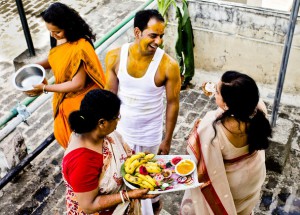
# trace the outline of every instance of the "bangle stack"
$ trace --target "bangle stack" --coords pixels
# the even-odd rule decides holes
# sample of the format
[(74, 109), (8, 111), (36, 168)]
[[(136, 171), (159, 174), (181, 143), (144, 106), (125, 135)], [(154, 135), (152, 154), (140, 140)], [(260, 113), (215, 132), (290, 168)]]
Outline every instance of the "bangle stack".
[(127, 201), (131, 201), (130, 200), (127, 190), (123, 190), (123, 193), (125, 193)]
[(127, 190), (122, 190), (120, 191), (120, 195), (123, 205), (125, 202), (126, 201), (130, 201), (130, 200)]
[(123, 193), (124, 192), (120, 191), (120, 196), (123, 204), (125, 203), (124, 196), (123, 198)]
[(45, 90), (46, 84), (44, 84), (43, 87), (43, 93), (47, 94), (49, 92)]

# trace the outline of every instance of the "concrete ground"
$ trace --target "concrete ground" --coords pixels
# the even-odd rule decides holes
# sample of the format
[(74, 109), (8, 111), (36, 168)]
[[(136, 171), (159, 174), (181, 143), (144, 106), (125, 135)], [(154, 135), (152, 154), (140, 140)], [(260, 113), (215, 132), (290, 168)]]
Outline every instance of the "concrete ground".
[[(61, 170), (61, 162), (63, 151), (58, 143), (54, 142), (44, 151), (12, 181), (0, 191), (0, 214), (65, 214), (65, 202), (64, 195), (65, 189), (62, 181)], [(279, 113), (279, 118), (289, 121), (294, 127), (291, 131), (289, 156), (282, 174), (269, 170), (261, 194), (261, 200), (255, 210), (255, 214), (263, 215), (272, 214), (300, 214), (300, 189), (299, 185), (300, 155), (300, 134), (299, 130), (300, 118), (300, 109), (296, 101), (297, 97), (283, 94), (282, 103)], [(0, 45), (1, 49), (0, 58), (0, 103), (0, 118), (7, 115), (16, 104), (24, 99), (24, 95), (13, 89), (10, 79), (15, 70), (13, 61), (25, 51), (26, 45), (14, 0), (9, 0), (2, 3), (0, 7)], [(197, 117), (203, 117), (206, 112), (216, 107), (214, 99), (205, 97), (200, 89), (201, 82), (209, 80), (215, 81), (220, 77), (220, 73), (210, 73), (199, 71), (200, 75), (196, 75), (189, 89), (181, 92), (180, 103), (180, 111), (172, 142), (171, 154), (185, 154), (185, 141)], [(79, 11), (93, 28), (99, 39), (125, 17), (130, 12), (144, 2), (129, 0), (94, 1), (88, 0), (75, 0), (69, 1), (65, 0), (64, 3), (71, 3), (72, 7)], [(13, 132), (0, 142), (0, 158), (4, 156), (6, 146), (12, 143), (12, 138), (18, 133), (22, 134), (29, 152), (33, 151), (43, 140), (53, 132), (51, 109), (51, 102), (49, 99), (28, 118), (28, 125), (21, 123)], [(35, 46), (37, 50), (37, 57), (31, 58), (25, 53), (21, 58), (27, 57), (26, 62), (35, 62), (36, 59), (44, 57), (47, 53), (49, 35), (38, 15), (49, 4), (54, 1), (24, 0), (23, 2)], [(161, 196), (164, 203), (162, 214), (179, 214), (179, 205), (184, 192), (173, 192)], [(260, 86), (262, 97), (267, 104), (270, 114), (273, 102), (272, 93), (264, 86)], [(47, 76), (51, 76), (51, 72), (48, 72)]]

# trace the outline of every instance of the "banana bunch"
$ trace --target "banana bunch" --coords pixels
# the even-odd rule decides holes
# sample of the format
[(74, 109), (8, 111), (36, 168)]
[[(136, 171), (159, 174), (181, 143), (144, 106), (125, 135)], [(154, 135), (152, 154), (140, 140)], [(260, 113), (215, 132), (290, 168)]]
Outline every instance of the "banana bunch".
[(126, 173), (130, 174), (134, 174), (133, 173), (137, 167), (141, 165), (143, 163), (147, 162), (148, 161), (144, 159), (140, 159), (146, 156), (145, 153), (141, 152), (140, 153), (133, 155), (125, 161), (125, 169)]
[(145, 164), (144, 165), (148, 173), (160, 173), (162, 171), (160, 167), (159, 167), (157, 163), (152, 164), (153, 162), (151, 163), (149, 162)]
[(128, 181), (134, 184), (137, 184), (138, 185), (142, 183), (142, 179), (131, 175), (130, 174), (126, 174), (124, 178)]
[(148, 173), (160, 173), (161, 169), (157, 163), (150, 161), (156, 156), (153, 154), (146, 154), (142, 152), (140, 152), (134, 155), (133, 155), (125, 161), (124, 165), (126, 174), (124, 177), (128, 182), (138, 185), (142, 188), (148, 188), (152, 191), (155, 190), (156, 185), (156, 181), (150, 175), (146, 175), (140, 174), (139, 170), (142, 165), (145, 167)]

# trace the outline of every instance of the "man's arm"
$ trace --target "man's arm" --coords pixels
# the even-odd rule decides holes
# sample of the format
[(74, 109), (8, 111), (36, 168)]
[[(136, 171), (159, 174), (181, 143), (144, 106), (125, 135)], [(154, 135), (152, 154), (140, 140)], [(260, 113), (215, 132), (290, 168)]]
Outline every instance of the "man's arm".
[(105, 76), (106, 74), (106, 84), (105, 89), (106, 89), (116, 94), (117, 94), (118, 90), (118, 84), (119, 84), (117, 76), (117, 71), (119, 67), (118, 64), (119, 64), (120, 54), (120, 48), (116, 49), (115, 49), (108, 52), (105, 58), (105, 63), (106, 71)]
[(167, 68), (165, 68), (166, 73), (166, 80), (165, 84), (166, 94), (167, 105), (166, 110), (166, 131), (165, 136), (159, 148), (158, 154), (162, 154), (164, 155), (169, 154), (173, 133), (177, 120), (179, 108), (179, 99), (181, 83), (180, 76), (180, 72), (178, 64), (175, 60), (171, 59), (168, 55), (170, 61), (165, 64)]

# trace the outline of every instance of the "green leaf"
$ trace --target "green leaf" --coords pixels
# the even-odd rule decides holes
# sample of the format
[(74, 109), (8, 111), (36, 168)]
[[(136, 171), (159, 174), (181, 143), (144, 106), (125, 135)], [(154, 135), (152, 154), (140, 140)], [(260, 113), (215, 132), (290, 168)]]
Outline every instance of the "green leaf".
[(158, 10), (162, 15), (164, 18), (165, 16), (167, 11), (170, 5), (173, 4), (175, 7), (176, 5), (176, 4), (175, 0), (157, 0)]
[(193, 51), (194, 45), (194, 40), (193, 31), (189, 14), (187, 1), (183, 0), (182, 1), (182, 11), (177, 5), (176, 12), (176, 17), (178, 20), (178, 27), (177, 31), (178, 35), (175, 47), (176, 55), (178, 62), (180, 66), (180, 72), (182, 76), (184, 72), (184, 77), (186, 81), (190, 81), (192, 78), (194, 74), (194, 55)]
[(183, 74), (186, 80), (191, 80), (194, 74), (194, 55), (193, 51), (194, 45), (194, 39), (192, 26), (188, 9), (188, 5), (187, 0), (182, 0), (182, 9), (178, 7), (175, 0), (157, 0), (158, 10), (162, 15), (164, 17), (165, 17), (170, 5), (173, 4), (176, 9), (176, 17), (178, 20), (178, 25), (177, 34), (178, 32), (177, 40), (175, 46), (176, 55), (178, 62), (180, 66), (180, 73)]
[(122, 177), (125, 177), (126, 173), (125, 169), (125, 165), (124, 162), (121, 166), (121, 173)]
[(182, 0), (183, 4), (183, 16), (182, 25), (185, 25), (187, 21), (188, 18), (190, 17), (189, 14), (187, 2), (184, 0)]

